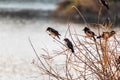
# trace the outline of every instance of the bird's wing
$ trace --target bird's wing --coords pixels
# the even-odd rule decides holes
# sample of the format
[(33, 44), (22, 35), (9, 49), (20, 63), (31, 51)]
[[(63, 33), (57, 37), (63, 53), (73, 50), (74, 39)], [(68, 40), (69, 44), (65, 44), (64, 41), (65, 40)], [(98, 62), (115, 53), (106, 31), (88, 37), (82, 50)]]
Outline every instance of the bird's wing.
[(71, 50), (74, 54), (74, 51), (73, 46), (71, 42), (68, 42), (67, 45), (70, 50), (71, 48)]
[(73, 46), (71, 42), (68, 42), (67, 45), (70, 49), (74, 47)]
[(58, 31), (54, 29), (50, 30), (56, 34), (56, 35), (60, 35)]
[(95, 33), (92, 31), (90, 30), (86, 31), (90, 34), (92, 34), (94, 37)]

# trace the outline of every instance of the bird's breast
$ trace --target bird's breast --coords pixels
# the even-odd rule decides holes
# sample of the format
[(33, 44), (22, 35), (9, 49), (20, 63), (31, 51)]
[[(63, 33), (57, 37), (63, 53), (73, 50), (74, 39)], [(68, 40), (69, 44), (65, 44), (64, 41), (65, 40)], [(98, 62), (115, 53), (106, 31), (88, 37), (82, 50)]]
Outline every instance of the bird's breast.
[(91, 33), (86, 32), (87, 37), (93, 37), (93, 34)]

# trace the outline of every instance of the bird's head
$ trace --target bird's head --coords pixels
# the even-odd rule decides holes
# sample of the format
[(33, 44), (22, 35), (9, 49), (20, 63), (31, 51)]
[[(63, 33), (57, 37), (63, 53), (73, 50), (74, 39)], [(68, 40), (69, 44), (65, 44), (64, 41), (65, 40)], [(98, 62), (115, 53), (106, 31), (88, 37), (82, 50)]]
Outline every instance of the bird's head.
[(65, 42), (69, 42), (69, 39), (67, 38), (64, 39)]
[(84, 31), (91, 30), (87, 27), (86, 27), (82, 30)]
[(46, 30), (46, 31), (50, 31), (51, 29), (49, 26)]
[(116, 32), (115, 31), (111, 31), (111, 34), (115, 34)]

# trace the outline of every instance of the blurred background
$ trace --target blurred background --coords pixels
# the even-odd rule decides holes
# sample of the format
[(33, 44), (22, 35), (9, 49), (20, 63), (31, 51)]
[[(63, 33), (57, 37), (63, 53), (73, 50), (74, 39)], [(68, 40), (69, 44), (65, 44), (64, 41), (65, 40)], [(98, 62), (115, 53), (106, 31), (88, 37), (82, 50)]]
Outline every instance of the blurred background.
[[(48, 27), (52, 27), (59, 31), (62, 36), (61, 37), (61, 41), (63, 41), (64, 35), (67, 29), (68, 25), (68, 20), (70, 21), (71, 25), (72, 26), (76, 28), (80, 34), (83, 34), (82, 30), (84, 26), (84, 23), (81, 17), (76, 10), (72, 8), (73, 5), (77, 7), (82, 13), (85, 17), (88, 23), (97, 23), (97, 18), (99, 9), (101, 5), (98, 0), (0, 0), (0, 80), (47, 80), (45, 77), (40, 74), (39, 70), (35, 65), (31, 64), (32, 60), (36, 58), (27, 38), (30, 37), (32, 42), (33, 43), (36, 50), (39, 54), (44, 54), (44, 53), (41, 48), (49, 48), (48, 51), (52, 52), (53, 48), (56, 48), (53, 50), (57, 50), (60, 48), (59, 47), (55, 42), (46, 32), (46, 28)], [(102, 15), (100, 20), (101, 24), (105, 19), (106, 17), (110, 17), (114, 24), (113, 28), (114, 27), (119, 27), (120, 15), (120, 4), (119, 0), (110, 0), (110, 8), (109, 12), (106, 8), (103, 8), (102, 13)]]

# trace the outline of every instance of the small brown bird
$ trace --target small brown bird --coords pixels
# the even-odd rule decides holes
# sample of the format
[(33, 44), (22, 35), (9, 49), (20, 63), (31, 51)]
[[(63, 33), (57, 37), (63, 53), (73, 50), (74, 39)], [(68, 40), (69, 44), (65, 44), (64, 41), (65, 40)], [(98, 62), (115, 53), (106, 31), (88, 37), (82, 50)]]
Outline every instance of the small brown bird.
[(72, 42), (67, 38), (64, 39), (64, 40), (68, 48), (71, 49), (72, 53), (74, 53), (74, 50)]
[(109, 5), (107, 1), (105, 0), (100, 0), (104, 7), (105, 6), (109, 11)]
[(49, 27), (45, 30), (49, 32), (49, 36), (50, 35), (54, 37), (57, 36), (60, 40), (60, 36), (61, 36), (58, 31), (50, 27)]
[(102, 32), (104, 33), (96, 38), (102, 38), (106, 40), (111, 37), (115, 34), (117, 33), (114, 31), (110, 31), (112, 32)]
[(85, 32), (86, 36), (94, 39), (95, 40), (96, 40), (95, 37), (96, 36), (94, 32), (92, 31), (87, 27), (86, 27), (82, 30)]

